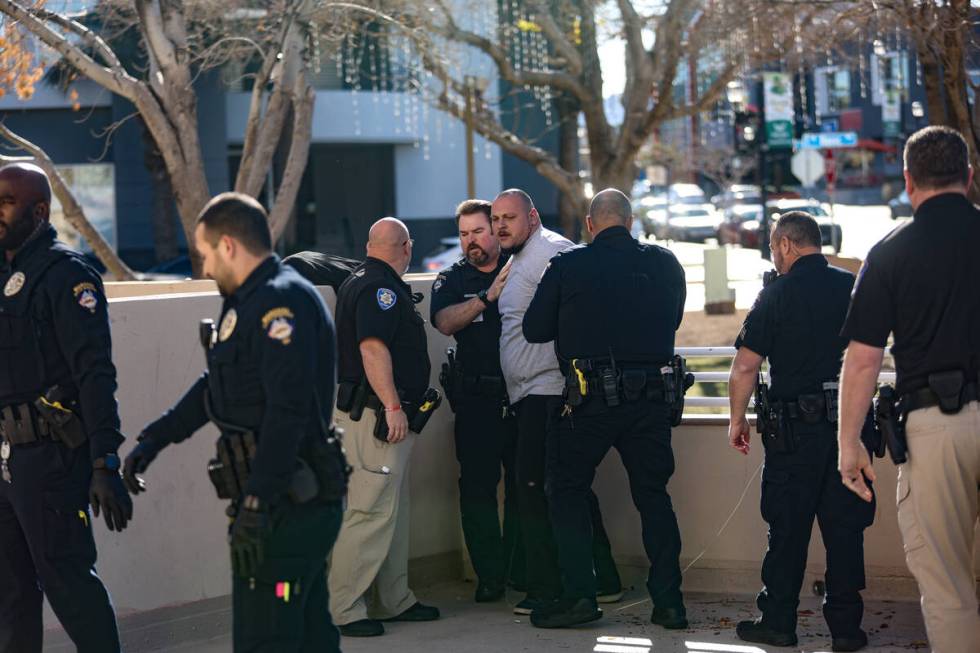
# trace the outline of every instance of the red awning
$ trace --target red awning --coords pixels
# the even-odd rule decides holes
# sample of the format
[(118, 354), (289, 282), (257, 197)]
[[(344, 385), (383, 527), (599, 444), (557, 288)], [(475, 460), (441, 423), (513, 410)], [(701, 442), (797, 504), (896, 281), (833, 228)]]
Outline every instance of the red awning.
[(887, 145), (879, 141), (872, 139), (859, 139), (856, 146), (858, 148), (876, 152), (891, 153), (897, 153), (897, 148), (893, 146)]

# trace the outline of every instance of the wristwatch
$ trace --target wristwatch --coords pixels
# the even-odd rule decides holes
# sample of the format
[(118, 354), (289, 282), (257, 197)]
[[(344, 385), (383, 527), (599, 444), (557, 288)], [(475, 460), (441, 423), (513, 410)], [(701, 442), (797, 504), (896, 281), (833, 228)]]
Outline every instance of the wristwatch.
[(112, 472), (117, 472), (120, 467), (120, 460), (117, 454), (110, 453), (102, 457), (98, 458), (93, 461), (93, 469), (97, 470), (102, 469)]
[(488, 290), (481, 290), (476, 295), (479, 300), (487, 307), (491, 306), (494, 302), (488, 299)]

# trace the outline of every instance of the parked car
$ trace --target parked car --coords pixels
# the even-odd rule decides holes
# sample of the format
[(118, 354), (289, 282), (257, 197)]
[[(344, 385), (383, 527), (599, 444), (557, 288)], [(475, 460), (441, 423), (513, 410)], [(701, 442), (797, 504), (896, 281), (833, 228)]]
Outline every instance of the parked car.
[(453, 264), (463, 256), (458, 237), (445, 237), (440, 239), (438, 246), (422, 259), (422, 270), (425, 272), (437, 272)]
[(666, 219), (662, 237), (670, 240), (690, 242), (704, 242), (710, 238), (717, 237), (718, 228), (721, 221), (717, 212), (709, 205), (686, 206), (682, 205), (672, 208), (669, 215)]
[[(815, 218), (821, 233), (822, 245), (833, 247), (834, 254), (839, 253), (842, 242), (842, 230), (840, 225), (833, 222), (824, 206), (815, 200), (784, 199), (767, 202), (767, 211), (771, 221), (777, 220), (780, 214), (794, 210), (804, 211)], [(759, 237), (760, 221), (756, 219), (743, 222), (739, 230), (740, 244), (747, 248), (758, 248), (760, 241)]]
[(743, 204), (732, 206), (725, 210), (723, 218), (719, 225), (717, 235), (719, 244), (740, 244), (741, 240), (740, 231), (744, 222), (753, 220), (757, 222), (761, 219), (762, 204), (754, 204)]
[(900, 217), (911, 217), (913, 213), (909, 197), (906, 191), (904, 189), (900, 194), (888, 202), (891, 214), (891, 218), (894, 220)]
[(761, 192), (759, 186), (754, 185), (734, 184), (723, 192), (711, 198), (711, 202), (718, 210), (726, 210), (734, 206), (750, 204), (761, 204)]
[(665, 214), (667, 203), (666, 194), (659, 195), (650, 195), (641, 199), (639, 202), (635, 202), (633, 210), (636, 221), (640, 223), (644, 234), (648, 236), (654, 236), (657, 232), (657, 227), (665, 218)]

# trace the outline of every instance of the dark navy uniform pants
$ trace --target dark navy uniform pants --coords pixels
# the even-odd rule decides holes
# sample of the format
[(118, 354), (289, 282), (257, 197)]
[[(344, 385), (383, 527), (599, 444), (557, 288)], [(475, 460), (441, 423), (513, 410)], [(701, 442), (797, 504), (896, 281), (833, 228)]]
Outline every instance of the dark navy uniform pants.
[(592, 484), (597, 467), (611, 447), (617, 448), (628, 474), (633, 501), (640, 514), (644, 547), (651, 564), (647, 584), (654, 606), (662, 608), (683, 608), (679, 562), (681, 543), (677, 521), (666, 486), (674, 470), (668, 407), (661, 402), (639, 401), (608, 408), (601, 404), (601, 399), (593, 398), (570, 415), (559, 418), (550, 429), (548, 443), (547, 487), (553, 525), (559, 549), (565, 596), (569, 598), (595, 598), (597, 586), (597, 573), (593, 570), (590, 542), (596, 526), (589, 509)]
[(9, 461), (12, 483), (0, 482), (0, 653), (40, 653), (42, 646), (42, 595), (46, 596), (53, 610), (80, 653), (113, 653), (120, 650), (118, 631), (109, 596), (95, 572), (96, 552), (88, 503), (88, 494), (92, 471), (88, 447), (84, 446), (72, 451), (60, 443), (42, 442), (13, 447)]
[[(557, 421), (563, 402), (559, 396), (530, 395), (516, 404), (518, 423), (517, 487), (527, 567), (528, 596), (534, 599), (558, 598), (562, 593), (562, 571), (559, 566), (556, 538), (563, 539), (564, 535), (554, 531), (545, 488), (546, 451), (549, 432)], [(602, 592), (618, 592), (621, 588), (621, 582), (611, 554), (611, 546), (603, 526), (598, 501), (591, 489), (591, 476), (581, 497), (580, 516), (588, 520), (590, 527), (577, 544), (588, 551), (585, 564), (588, 569), (595, 569)]]
[(265, 545), (264, 558), (254, 578), (233, 577), (233, 648), (236, 653), (339, 653), (340, 633), (331, 620), (326, 579), (326, 559), (333, 547), (340, 529), (343, 513), (340, 502), (326, 503), (315, 501), (303, 505), (286, 504), (273, 510), (271, 515), (272, 533)]
[[(456, 456), (460, 466), (459, 488), (462, 529), (473, 567), (480, 581), (502, 584), (509, 579), (523, 586), (525, 578), (525, 563), (518, 519), (517, 498), (515, 489), (517, 433), (517, 423), (515, 417), (504, 417), (501, 400), (497, 398), (464, 395), (456, 402), (455, 431)], [(503, 467), (505, 497), (502, 530), (498, 508), (498, 487), (501, 477)]]
[(863, 604), (859, 591), (865, 588), (863, 530), (873, 522), (876, 504), (864, 502), (843, 485), (837, 467), (838, 450), (834, 425), (828, 422), (811, 425), (792, 420), (797, 447), (794, 453), (766, 452), (762, 483), (761, 514), (769, 526), (769, 546), (762, 565), (763, 589), (756, 599), (765, 623), (780, 632), (795, 632), (798, 606), (814, 519), (818, 522), (826, 550), (826, 590), (823, 611), (832, 635), (836, 637), (856, 636), (862, 620)]

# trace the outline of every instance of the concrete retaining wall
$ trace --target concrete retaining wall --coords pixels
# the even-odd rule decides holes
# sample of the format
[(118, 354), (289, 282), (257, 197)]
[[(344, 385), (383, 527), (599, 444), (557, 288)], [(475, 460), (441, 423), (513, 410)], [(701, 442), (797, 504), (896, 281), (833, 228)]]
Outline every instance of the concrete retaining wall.
[[(164, 451), (146, 476), (150, 492), (135, 499), (135, 520), (122, 535), (108, 533), (101, 521), (96, 528), (100, 554), (99, 568), (121, 612), (140, 611), (228, 594), (230, 587), (223, 504), (216, 499), (204, 471), (216, 433), (208, 427), (187, 442)], [(753, 591), (757, 588), (759, 564), (766, 545), (765, 526), (759, 515), (759, 478), (752, 478), (762, 461), (760, 446), (745, 458), (728, 447), (724, 422), (711, 418), (688, 421), (673, 433), (677, 470), (670, 486), (683, 537), (685, 562), (705, 553), (686, 577), (686, 589)], [(192, 286), (188, 295), (118, 297), (110, 301), (115, 358), (119, 373), (119, 401), (124, 432), (134, 439), (142, 427), (175, 401), (205, 367), (197, 336), (198, 320), (219, 317), (220, 297)], [(457, 504), (457, 471), (452, 442), (452, 414), (445, 407), (438, 412), (416, 445), (412, 469), (412, 559), (434, 575), (457, 574), (463, 556)], [(889, 463), (877, 463), (881, 493), (876, 524), (866, 535), (871, 588), (892, 596), (913, 591), (905, 566), (894, 506), (895, 468)], [(638, 519), (618, 455), (613, 453), (603, 462), (595, 485), (616, 555), (629, 573), (645, 567)], [(428, 342), (435, 378), (449, 340), (431, 328)], [(811, 571), (821, 572), (823, 555), (819, 537), (815, 537), (810, 554)], [(412, 276), (413, 289), (428, 293), (431, 277)], [(746, 487), (743, 503), (722, 534), (717, 535)], [(132, 445), (132, 439), (123, 446), (124, 455)], [(428, 315), (427, 300), (419, 308)], [(332, 291), (324, 292), (332, 306)]]

